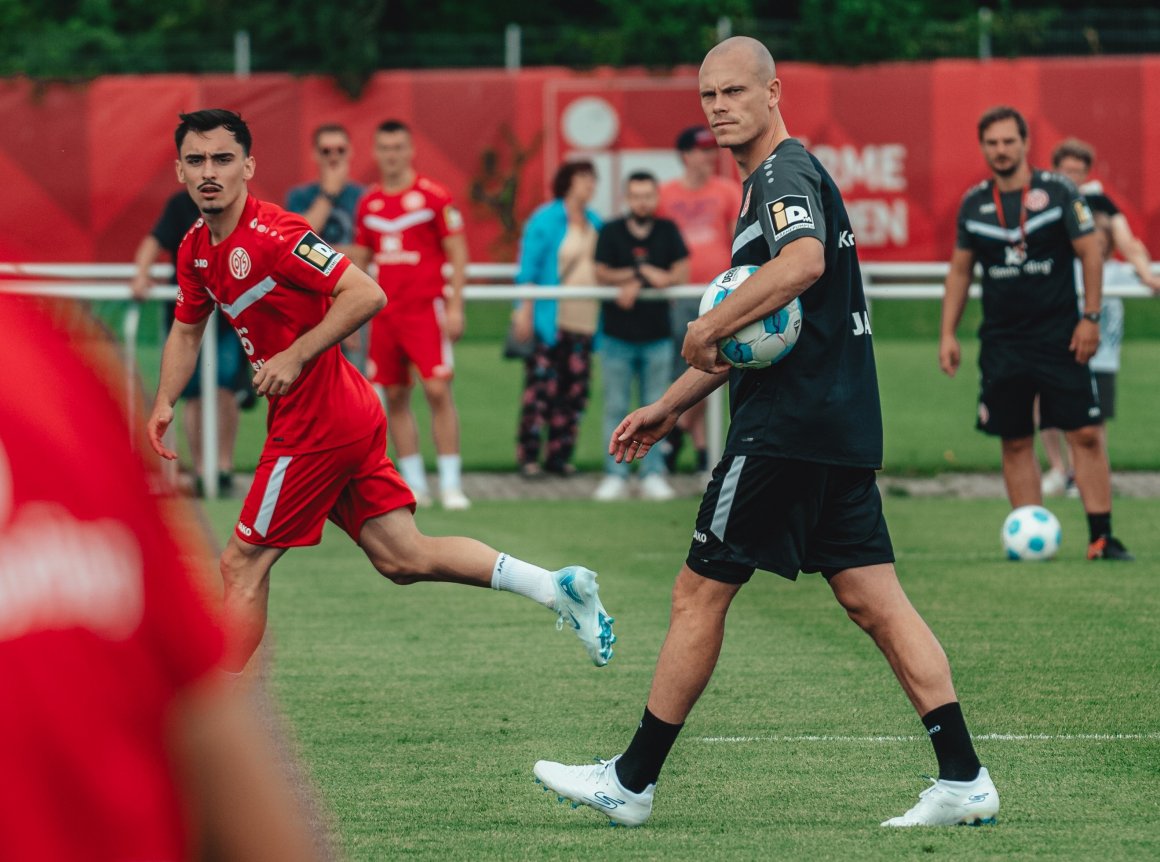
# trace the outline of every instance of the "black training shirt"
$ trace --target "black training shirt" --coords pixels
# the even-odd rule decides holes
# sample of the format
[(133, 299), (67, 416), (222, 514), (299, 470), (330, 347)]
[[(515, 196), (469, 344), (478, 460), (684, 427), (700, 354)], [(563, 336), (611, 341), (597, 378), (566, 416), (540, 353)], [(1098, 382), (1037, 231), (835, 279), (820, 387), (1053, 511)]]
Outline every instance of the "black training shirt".
[(978, 333), (985, 346), (991, 345), (1026, 350), (1041, 346), (1066, 348), (1078, 321), (1072, 240), (1092, 232), (1094, 224), (1090, 209), (1073, 184), (1064, 176), (1045, 171), (1033, 171), (1029, 187), (999, 194), (1004, 218), (997, 213), (993, 180), (987, 180), (969, 190), (963, 198), (958, 217), (956, 248), (971, 251), (982, 267), (983, 319)]
[(742, 207), (734, 237), (732, 265), (761, 265), (777, 257), (786, 244), (811, 237), (824, 245), (825, 270), (820, 278), (801, 295), (804, 326), (790, 355), (768, 369), (732, 370), (730, 379), (731, 419), (726, 454), (752, 453), (820, 463), (876, 468), (882, 463), (881, 411), (868, 315), (853, 233), (839, 190), (825, 169), (795, 138), (784, 140), (744, 183)]
[[(664, 218), (656, 218), (646, 239), (639, 239), (630, 232), (625, 217), (606, 223), (600, 232), (595, 252), (596, 261), (612, 268), (637, 267), (643, 264), (650, 264), (666, 270), (689, 255), (675, 222)], [(605, 334), (622, 340), (640, 343), (666, 339), (671, 335), (669, 304), (663, 301), (639, 300), (627, 311), (609, 300), (602, 303), (602, 329)], [(642, 291), (656, 289), (645, 282)]]

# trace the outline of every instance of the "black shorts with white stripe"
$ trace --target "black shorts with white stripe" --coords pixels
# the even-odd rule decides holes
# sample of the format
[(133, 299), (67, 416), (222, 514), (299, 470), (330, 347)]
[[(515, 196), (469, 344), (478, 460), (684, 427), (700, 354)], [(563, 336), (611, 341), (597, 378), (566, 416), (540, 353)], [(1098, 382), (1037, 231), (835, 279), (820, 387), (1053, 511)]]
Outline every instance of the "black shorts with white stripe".
[(727, 455), (716, 467), (701, 504), (686, 565), (697, 574), (726, 583), (741, 584), (748, 581), (757, 568), (794, 580), (799, 572), (822, 573), (827, 579), (846, 569), (893, 562), (894, 555), (873, 470), (752, 455)]

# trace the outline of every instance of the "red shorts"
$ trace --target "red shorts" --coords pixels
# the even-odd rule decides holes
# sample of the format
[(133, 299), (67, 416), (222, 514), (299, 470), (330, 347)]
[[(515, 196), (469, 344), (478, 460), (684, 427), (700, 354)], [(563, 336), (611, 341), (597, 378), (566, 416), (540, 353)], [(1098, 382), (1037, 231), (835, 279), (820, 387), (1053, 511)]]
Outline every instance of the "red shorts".
[(362, 527), (367, 520), (405, 506), (414, 511), (415, 497), (386, 455), (386, 424), (384, 420), (371, 434), (352, 443), (327, 450), (307, 453), (263, 452), (236, 528), (236, 535), (247, 543), (267, 547), (293, 547), (319, 544), (326, 518), (336, 522), (357, 544)]
[(368, 374), (374, 383), (382, 386), (411, 385), (410, 365), (414, 365), (422, 379), (451, 379), (453, 372), (453, 360), (450, 340), (445, 337), (442, 327), (444, 304), (443, 299), (437, 298), (428, 303), (407, 307), (399, 307), (388, 303), (387, 308), (373, 319), (368, 356)]

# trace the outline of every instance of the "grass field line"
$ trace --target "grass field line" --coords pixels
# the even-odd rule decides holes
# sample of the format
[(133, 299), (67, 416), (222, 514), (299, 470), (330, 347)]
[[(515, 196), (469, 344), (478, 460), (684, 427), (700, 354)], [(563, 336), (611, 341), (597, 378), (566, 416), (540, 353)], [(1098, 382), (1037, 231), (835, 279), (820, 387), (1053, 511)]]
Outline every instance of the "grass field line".
[[(870, 743), (891, 743), (920, 741), (927, 737), (918, 735), (845, 736), (841, 735), (786, 735), (782, 736), (729, 736), (701, 737), (700, 741), (706, 743), (748, 743), (769, 742), (788, 743), (811, 742)], [(1139, 741), (1160, 740), (1160, 732), (1143, 733), (1038, 734), (993, 733), (972, 735), (972, 739), (980, 741)]]

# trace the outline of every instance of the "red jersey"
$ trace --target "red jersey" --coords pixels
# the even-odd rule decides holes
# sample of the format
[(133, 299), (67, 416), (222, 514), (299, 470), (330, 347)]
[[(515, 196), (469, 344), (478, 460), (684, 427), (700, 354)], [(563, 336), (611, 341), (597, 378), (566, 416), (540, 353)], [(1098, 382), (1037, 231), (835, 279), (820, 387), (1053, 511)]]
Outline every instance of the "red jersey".
[[(57, 330), (42, 311), (25, 300), (0, 297), (0, 479), (0, 758), (5, 774), (0, 786), (0, 857), (7, 860), (107, 860), (184, 858), (188, 852), (183, 806), (173, 779), (166, 740), (173, 703), (181, 691), (210, 672), (220, 657), (223, 639), (193, 584), (191, 554), (149, 491), (144, 464), (132, 450), (130, 427), (108, 389), (122, 379), (104, 380), (76, 351), (77, 340)], [(28, 381), (35, 381), (39, 395), (30, 395)]]
[[(237, 332), (251, 365), (257, 370), (271, 357), (286, 350), (297, 338), (320, 323), (330, 306), (332, 292), (351, 261), (324, 243), (301, 216), (251, 196), (247, 199), (240, 222), (231, 234), (215, 247), (203, 219), (199, 219), (185, 236), (177, 255), (178, 295), (175, 318), (190, 325), (206, 318), (216, 301)], [(288, 393), (269, 396), (266, 451), (312, 452), (332, 448), (369, 435), (384, 415), (375, 391), (334, 345), (307, 363)]]
[(692, 190), (679, 178), (661, 185), (658, 214), (676, 222), (689, 253), (691, 283), (706, 285), (731, 265), (733, 236), (741, 205), (741, 186), (737, 183), (713, 176), (700, 189)]
[(392, 305), (410, 305), (442, 297), (444, 285), (442, 270), (446, 257), (442, 243), (447, 236), (463, 232), (463, 220), (445, 187), (418, 175), (411, 187), (399, 193), (389, 194), (378, 184), (371, 186), (357, 206), (355, 221), (355, 243), (371, 250), (378, 269), (378, 281)]

